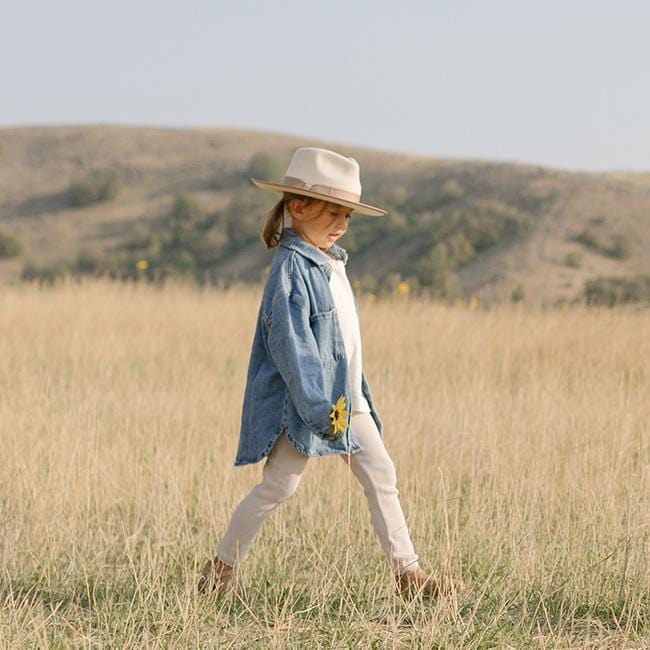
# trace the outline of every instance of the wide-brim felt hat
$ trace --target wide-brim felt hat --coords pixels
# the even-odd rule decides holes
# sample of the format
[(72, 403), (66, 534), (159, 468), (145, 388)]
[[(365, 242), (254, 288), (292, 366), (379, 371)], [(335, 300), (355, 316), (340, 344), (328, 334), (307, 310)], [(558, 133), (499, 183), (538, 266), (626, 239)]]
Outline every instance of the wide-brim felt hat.
[(252, 182), (261, 189), (277, 192), (289, 192), (319, 199), (349, 207), (356, 212), (371, 216), (381, 216), (387, 214), (386, 210), (360, 202), (361, 187), (358, 161), (353, 158), (342, 155), (330, 150), (314, 147), (304, 147), (296, 150), (281, 183), (251, 178)]

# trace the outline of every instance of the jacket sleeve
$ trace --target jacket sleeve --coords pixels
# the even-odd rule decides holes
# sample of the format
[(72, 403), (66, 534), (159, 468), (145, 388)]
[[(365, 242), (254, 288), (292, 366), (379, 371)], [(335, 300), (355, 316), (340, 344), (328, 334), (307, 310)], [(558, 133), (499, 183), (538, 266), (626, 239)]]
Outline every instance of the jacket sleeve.
[(288, 388), (292, 400), (299, 415), (313, 433), (326, 440), (334, 440), (340, 437), (341, 433), (335, 433), (329, 416), (333, 406), (325, 396), (323, 376), (323, 368), (317, 344), (309, 322), (309, 307), (306, 297), (291, 287), (281, 285), (276, 289), (271, 306), (271, 313), (266, 319), (268, 333), (267, 340), (269, 354)]

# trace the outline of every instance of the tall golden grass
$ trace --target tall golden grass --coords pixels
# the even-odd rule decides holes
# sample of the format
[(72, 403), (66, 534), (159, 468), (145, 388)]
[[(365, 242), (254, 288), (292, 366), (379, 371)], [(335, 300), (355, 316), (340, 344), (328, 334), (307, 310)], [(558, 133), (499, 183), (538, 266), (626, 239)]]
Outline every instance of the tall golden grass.
[(365, 368), (397, 471), (402, 503), (424, 568), (461, 576), (469, 587), (455, 599), (402, 601), (395, 593), (387, 563), (372, 529), (362, 489), (337, 458), (311, 459), (299, 491), (266, 521), (241, 569), (242, 595), (213, 600), (195, 593), (197, 569), (214, 551), (232, 510), (259, 477), (261, 465), (233, 467), (245, 375), (260, 295), (260, 288), (201, 289), (174, 283), (160, 290), (146, 285), (89, 281), (45, 289), (27, 285), (2, 288), (0, 295), (0, 518), (2, 522), (0, 640), (3, 647), (375, 647), (524, 648), (648, 647), (650, 643), (649, 515), (650, 511), (650, 312), (635, 309), (545, 311), (517, 305), (485, 310), (431, 303), (406, 296), (360, 304)]

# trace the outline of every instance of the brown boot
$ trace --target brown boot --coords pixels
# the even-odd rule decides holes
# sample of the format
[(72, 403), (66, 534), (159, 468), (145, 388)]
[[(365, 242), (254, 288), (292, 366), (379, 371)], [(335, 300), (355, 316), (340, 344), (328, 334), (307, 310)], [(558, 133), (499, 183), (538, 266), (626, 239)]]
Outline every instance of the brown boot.
[(236, 581), (235, 567), (225, 563), (217, 556), (212, 560), (208, 561), (204, 566), (199, 577), (198, 584), (198, 589), (199, 593), (210, 593), (216, 591), (219, 595), (225, 593), (229, 588), (232, 589), (236, 588), (237, 579)]
[(464, 585), (461, 580), (454, 580), (448, 579), (440, 581), (432, 575), (427, 573), (421, 569), (417, 568), (399, 573), (395, 575), (398, 590), (402, 595), (412, 596), (418, 594), (431, 597), (437, 597), (441, 595), (448, 596), (463, 589)]

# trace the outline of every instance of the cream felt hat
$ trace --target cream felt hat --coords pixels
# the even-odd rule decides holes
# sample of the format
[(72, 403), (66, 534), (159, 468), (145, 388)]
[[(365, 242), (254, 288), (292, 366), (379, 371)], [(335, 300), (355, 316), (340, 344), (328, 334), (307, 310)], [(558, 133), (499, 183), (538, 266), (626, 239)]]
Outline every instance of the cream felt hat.
[(344, 156), (330, 150), (313, 147), (303, 147), (296, 150), (286, 171), (282, 183), (278, 183), (251, 178), (252, 182), (261, 189), (278, 192), (290, 192), (324, 200), (351, 208), (355, 211), (365, 215), (378, 216), (388, 214), (385, 210), (360, 202), (361, 190), (359, 163), (353, 158)]

